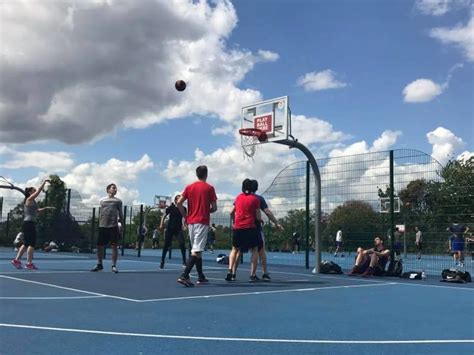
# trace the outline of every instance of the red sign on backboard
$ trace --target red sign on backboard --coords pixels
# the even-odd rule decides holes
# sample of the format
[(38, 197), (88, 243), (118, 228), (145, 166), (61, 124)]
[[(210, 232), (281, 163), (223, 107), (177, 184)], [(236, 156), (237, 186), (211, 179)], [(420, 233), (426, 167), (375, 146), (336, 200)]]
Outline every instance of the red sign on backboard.
[(271, 113), (267, 113), (269, 114), (266, 114), (254, 117), (254, 128), (259, 129), (264, 132), (267, 133), (273, 133), (273, 114)]

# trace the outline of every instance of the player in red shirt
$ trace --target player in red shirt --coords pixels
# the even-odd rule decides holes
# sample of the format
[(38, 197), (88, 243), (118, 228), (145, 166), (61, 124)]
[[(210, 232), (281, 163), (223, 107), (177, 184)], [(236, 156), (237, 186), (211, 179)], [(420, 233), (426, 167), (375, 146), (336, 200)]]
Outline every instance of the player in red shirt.
[(258, 259), (258, 247), (260, 243), (260, 237), (256, 222), (261, 220), (260, 205), (260, 200), (251, 192), (253, 185), (252, 180), (245, 179), (242, 184), (242, 193), (237, 196), (231, 213), (234, 217), (232, 245), (232, 249), (229, 256), (229, 271), (225, 281), (234, 281), (236, 276), (236, 271), (238, 264), (238, 255), (242, 252), (251, 251), (250, 278), (250, 282), (258, 281), (256, 274), (256, 270)]
[[(204, 164), (196, 168), (197, 181), (187, 186), (177, 202), (177, 206), (181, 213), (185, 218), (189, 231), (189, 236), (191, 247), (191, 255), (187, 260), (185, 269), (181, 276), (178, 278), (177, 282), (187, 287), (195, 286), (189, 279), (189, 275), (195, 264), (198, 274), (198, 279), (197, 284), (204, 284), (208, 282), (203, 273), (202, 266), (202, 253), (205, 249), (208, 234), (210, 218), (210, 214), (217, 210), (217, 199), (214, 187), (207, 183), (208, 170)], [(187, 211), (184, 207), (183, 204), (187, 199), (188, 205)]]

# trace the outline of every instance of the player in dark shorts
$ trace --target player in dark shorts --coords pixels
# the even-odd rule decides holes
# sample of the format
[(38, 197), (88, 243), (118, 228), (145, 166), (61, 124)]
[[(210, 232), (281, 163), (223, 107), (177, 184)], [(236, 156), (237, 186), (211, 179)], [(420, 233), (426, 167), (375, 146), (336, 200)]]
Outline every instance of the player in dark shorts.
[[(260, 243), (258, 247), (258, 251), (259, 257), (263, 272), (262, 277), (262, 281), (272, 281), (268, 271), (267, 264), (265, 245), (265, 238), (261, 221), (256, 221), (256, 225), (260, 232)], [(256, 191), (258, 191), (258, 180), (252, 180), (252, 191), (255, 195), (260, 201), (260, 210), (263, 211), (268, 218), (280, 231), (284, 230), (283, 226), (277, 220), (269, 208), (263, 196), (256, 194)]]
[(114, 183), (107, 185), (106, 189), (108, 196), (100, 200), (99, 232), (97, 243), (97, 264), (91, 271), (95, 272), (103, 270), (103, 264), (102, 264), (104, 252), (104, 247), (108, 244), (110, 244), (112, 251), (112, 272), (118, 273), (118, 270), (116, 266), (118, 254), (117, 248), (120, 235), (119, 232), (119, 223), (123, 223), (122, 201), (115, 197), (117, 191), (117, 187)]
[(357, 254), (355, 264), (351, 271), (349, 272), (348, 276), (362, 275), (364, 277), (377, 276), (381, 276), (385, 274), (385, 267), (388, 261), (390, 253), (390, 250), (385, 248), (383, 239), (377, 236), (374, 240), (375, 247), (367, 250), (360, 247), (357, 250)]
[(231, 214), (234, 217), (232, 243), (232, 249), (229, 256), (229, 271), (226, 277), (225, 281), (234, 281), (236, 277), (236, 271), (238, 264), (238, 256), (240, 252), (251, 251), (250, 274), (250, 282), (258, 281), (256, 274), (256, 270), (258, 259), (258, 246), (261, 245), (261, 234), (256, 225), (256, 220), (261, 221), (260, 206), (260, 200), (251, 192), (253, 187), (251, 179), (245, 179), (242, 184), (242, 193), (236, 197)]
[(163, 231), (164, 229), (164, 223), (167, 216), (169, 216), (166, 228), (165, 235), (165, 239), (160, 265), (160, 269), (164, 269), (166, 254), (171, 246), (173, 237), (176, 236), (178, 241), (182, 256), (182, 262), (183, 266), (186, 266), (186, 252), (183, 229), (183, 217), (176, 204), (179, 199), (182, 195), (177, 195), (174, 200), (174, 202), (170, 206), (166, 208), (165, 213), (162, 217), (160, 225), (160, 230)]
[(24, 213), (24, 219), (22, 227), (22, 231), (24, 238), (24, 243), (19, 248), (16, 257), (11, 261), (12, 265), (18, 269), (22, 269), (22, 264), (20, 260), (24, 253), (27, 252), (27, 262), (25, 266), (28, 269), (33, 270), (37, 270), (36, 266), (33, 262), (33, 256), (36, 243), (36, 221), (37, 213), (47, 209), (54, 209), (54, 207), (47, 207), (39, 208), (35, 200), (44, 188), (45, 184), (50, 182), (50, 180), (44, 180), (38, 188), (32, 187), (25, 188)]

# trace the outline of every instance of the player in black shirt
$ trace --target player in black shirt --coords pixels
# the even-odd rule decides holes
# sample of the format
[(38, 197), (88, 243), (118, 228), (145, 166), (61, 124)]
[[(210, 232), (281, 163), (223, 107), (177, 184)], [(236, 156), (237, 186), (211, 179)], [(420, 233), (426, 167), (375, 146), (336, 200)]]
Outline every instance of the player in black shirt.
[(178, 240), (181, 251), (183, 263), (184, 267), (186, 264), (186, 253), (183, 230), (183, 217), (180, 212), (176, 204), (180, 197), (180, 195), (177, 195), (174, 200), (174, 202), (170, 206), (166, 208), (165, 213), (161, 219), (160, 228), (163, 232), (164, 228), (165, 217), (169, 216), (164, 236), (165, 240), (160, 265), (160, 269), (164, 268), (166, 254), (171, 246), (173, 236), (175, 236)]

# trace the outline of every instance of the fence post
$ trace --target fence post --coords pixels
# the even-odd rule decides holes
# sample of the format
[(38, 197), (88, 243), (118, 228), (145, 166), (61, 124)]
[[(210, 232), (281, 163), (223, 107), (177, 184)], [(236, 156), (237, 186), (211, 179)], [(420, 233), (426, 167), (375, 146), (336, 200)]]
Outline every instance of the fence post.
[(143, 225), (143, 204), (141, 204), (140, 207), (140, 215), (139, 224), (139, 228), (137, 232), (138, 246), (138, 257), (141, 257), (142, 240), (141, 236)]
[(94, 240), (95, 226), (96, 210), (95, 206), (92, 211), (92, 216), (91, 231), (91, 235), (90, 250), (92, 254), (93, 252)]
[(390, 228), (391, 252), (390, 252), (392, 260), (393, 260), (394, 254), (394, 239), (395, 225), (394, 202), (394, 151), (390, 149), (390, 174), (389, 172), (390, 178)]
[(127, 210), (127, 206), (124, 206), (123, 210), (123, 214), (122, 229), (120, 233), (121, 235), (122, 240), (121, 247), (121, 256), (124, 256), (125, 237), (126, 226)]
[(10, 218), (11, 212), (8, 212), (7, 215), (6, 226), (5, 235), (7, 241), (9, 238), (9, 232), (10, 222)]
[(310, 163), (308, 159), (306, 162), (306, 195), (305, 218), (305, 241), (306, 239), (305, 265), (306, 269), (309, 269), (309, 228), (310, 222), (309, 224), (310, 214)]

